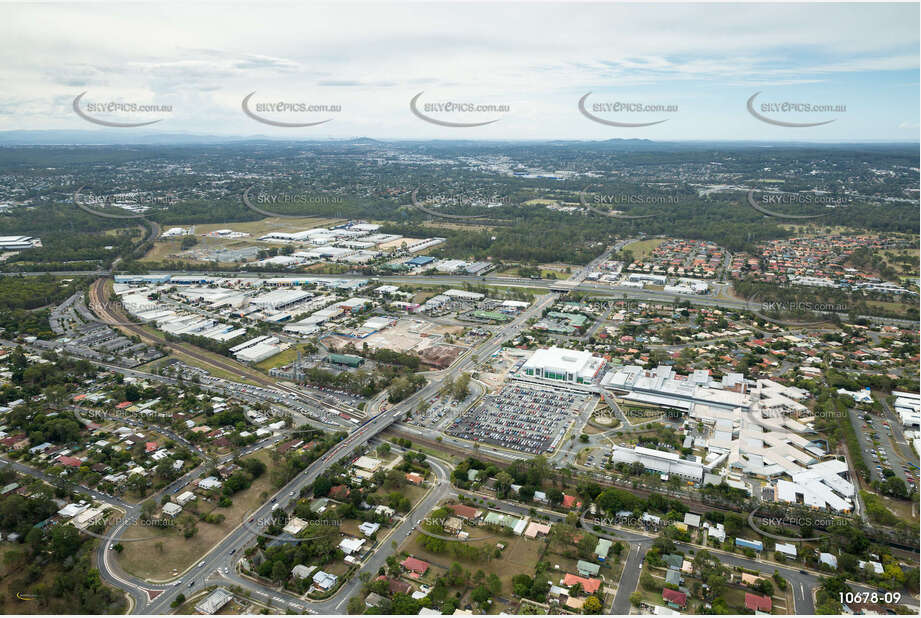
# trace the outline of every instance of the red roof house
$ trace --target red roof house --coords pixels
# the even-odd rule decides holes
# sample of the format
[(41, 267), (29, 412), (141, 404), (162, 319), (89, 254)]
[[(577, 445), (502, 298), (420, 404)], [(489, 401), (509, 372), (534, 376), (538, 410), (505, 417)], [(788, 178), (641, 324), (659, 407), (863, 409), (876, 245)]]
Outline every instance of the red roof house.
[(83, 462), (79, 459), (75, 457), (65, 456), (61, 456), (57, 458), (58, 462), (65, 466), (70, 467), (76, 468), (82, 465)]
[(350, 494), (350, 488), (344, 485), (338, 485), (331, 488), (329, 492), (329, 497), (333, 499), (340, 500), (347, 498)]
[(581, 506), (581, 502), (575, 496), (571, 496), (564, 493), (562, 504), (565, 508), (572, 509), (570, 508)]
[(567, 573), (564, 578), (564, 585), (567, 587), (571, 587), (578, 583), (581, 585), (583, 591), (587, 594), (593, 594), (600, 588), (601, 582), (599, 579), (591, 578), (585, 578), (572, 574)]
[(155, 442), (146, 442), (145, 445), (145, 451), (148, 453), (153, 452), (157, 450), (157, 443)]
[(746, 592), (745, 595), (745, 607), (753, 611), (761, 611), (769, 613), (772, 609), (772, 601), (770, 597), (758, 595)]
[(445, 506), (457, 516), (467, 520), (473, 520), (477, 518), (480, 512), (476, 509), (470, 506), (461, 504), (450, 504)]
[(413, 557), (409, 557), (400, 563), (403, 568), (411, 572), (419, 575), (423, 575), (426, 573), (430, 566), (427, 562)]
[(667, 588), (663, 588), (662, 593), (662, 597), (665, 602), (680, 608), (685, 608), (687, 601), (687, 594)]

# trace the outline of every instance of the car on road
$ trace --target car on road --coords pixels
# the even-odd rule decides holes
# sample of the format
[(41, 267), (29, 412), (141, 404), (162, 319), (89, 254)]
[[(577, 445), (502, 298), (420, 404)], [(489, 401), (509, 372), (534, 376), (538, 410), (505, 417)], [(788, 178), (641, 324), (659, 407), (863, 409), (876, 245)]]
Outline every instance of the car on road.
[(188, 585), (190, 588), (194, 586), (195, 582), (194, 581), (190, 581)]

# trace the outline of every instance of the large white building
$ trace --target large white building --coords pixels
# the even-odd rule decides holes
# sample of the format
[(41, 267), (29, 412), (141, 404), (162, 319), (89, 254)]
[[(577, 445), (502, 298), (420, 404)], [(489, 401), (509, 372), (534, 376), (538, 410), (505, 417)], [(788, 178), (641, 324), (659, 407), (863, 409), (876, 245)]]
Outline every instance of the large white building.
[(0, 236), (0, 251), (11, 250), (19, 250), (40, 247), (42, 246), (41, 239), (28, 236)]
[(601, 371), (605, 363), (603, 358), (593, 356), (588, 352), (553, 347), (537, 350), (523, 366), (522, 371), (526, 376), (545, 380), (578, 384), (590, 384)]
[(662, 451), (636, 446), (632, 449), (614, 445), (612, 449), (612, 455), (611, 460), (613, 464), (622, 463), (631, 464), (637, 462), (641, 463), (647, 470), (666, 475), (674, 475), (698, 483), (702, 482), (705, 468), (704, 464), (692, 461), (684, 460), (676, 453)]

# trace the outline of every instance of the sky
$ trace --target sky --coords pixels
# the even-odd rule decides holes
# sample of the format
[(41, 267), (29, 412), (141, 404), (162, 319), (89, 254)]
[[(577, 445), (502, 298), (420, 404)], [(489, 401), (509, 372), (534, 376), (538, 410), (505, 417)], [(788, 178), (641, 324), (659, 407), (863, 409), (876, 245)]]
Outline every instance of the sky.
[[(919, 141), (919, 4), (820, 4), (390, 3), (295, 4), (0, 4), (0, 130), (64, 130), (125, 131), (85, 119), (130, 123), (160, 120), (143, 130), (155, 132), (313, 139), (368, 137), (377, 139), (582, 140), (633, 138), (656, 140)], [(109, 104), (170, 106), (168, 111), (107, 110)], [(266, 104), (339, 106), (276, 112)], [(439, 110), (443, 103), (489, 106), (484, 110)], [(807, 112), (799, 104), (831, 106)], [(272, 121), (313, 126), (274, 126)]]

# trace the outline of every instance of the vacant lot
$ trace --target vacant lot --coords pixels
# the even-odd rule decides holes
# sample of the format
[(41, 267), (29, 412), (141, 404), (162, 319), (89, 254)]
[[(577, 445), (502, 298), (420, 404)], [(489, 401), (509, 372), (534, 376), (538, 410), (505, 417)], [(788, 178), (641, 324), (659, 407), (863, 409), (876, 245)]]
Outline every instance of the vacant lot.
[(196, 235), (206, 234), (219, 229), (231, 229), (236, 232), (242, 232), (249, 233), (254, 239), (271, 232), (279, 231), (286, 232), (295, 232), (320, 227), (327, 227), (341, 223), (341, 219), (317, 217), (287, 218), (270, 217), (255, 221), (196, 225), (195, 230)]
[(663, 243), (665, 239), (657, 238), (635, 242), (630, 244), (623, 249), (631, 252), (635, 260), (643, 259), (650, 255), (654, 249)]
[(225, 520), (219, 524), (197, 523), (198, 533), (186, 540), (178, 527), (162, 529), (136, 525), (126, 530), (122, 536), (126, 539), (145, 539), (133, 542), (123, 542), (124, 549), (118, 558), (120, 566), (126, 571), (137, 576), (153, 580), (168, 580), (194, 564), (241, 522), (264, 501), (262, 497), (263, 491), (271, 495), (275, 491), (271, 484), (272, 461), (267, 451), (253, 456), (266, 463), (267, 469), (249, 488), (234, 495), (232, 505), (228, 508), (217, 507), (216, 503), (197, 500), (194, 507), (200, 513), (224, 514)]
[[(430, 553), (422, 547), (420, 540), (421, 534), (417, 531), (398, 549), (443, 568), (448, 568), (455, 561), (472, 573), (481, 569), (487, 574), (496, 574), (502, 582), (502, 595), (509, 595), (512, 590), (511, 578), (520, 573), (532, 573), (545, 547), (544, 539), (530, 540), (522, 536), (499, 536), (479, 541), (470, 541), (470, 545), (480, 547), (487, 546), (493, 549), (498, 542), (506, 545), (499, 558), (495, 558), (485, 562), (472, 562), (465, 560), (458, 560), (449, 552), (438, 554)], [(471, 537), (478, 532), (473, 529)]]

